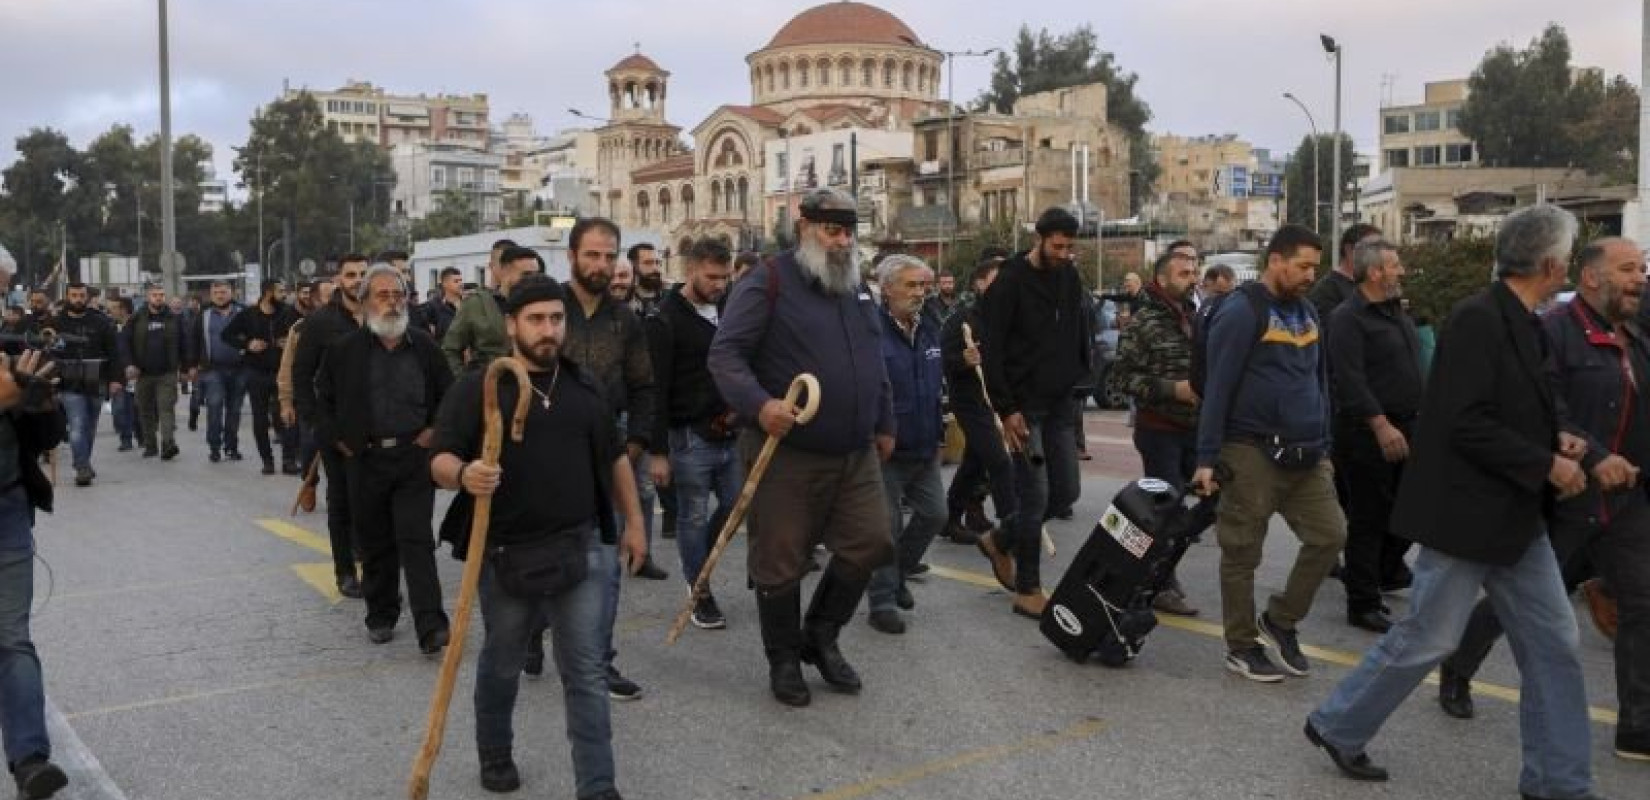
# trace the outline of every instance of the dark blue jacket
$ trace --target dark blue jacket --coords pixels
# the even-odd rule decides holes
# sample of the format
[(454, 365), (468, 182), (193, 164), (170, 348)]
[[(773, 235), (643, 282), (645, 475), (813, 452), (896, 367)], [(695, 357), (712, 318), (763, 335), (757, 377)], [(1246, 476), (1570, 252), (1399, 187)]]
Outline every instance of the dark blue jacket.
[[(1641, 469), (1650, 463), (1650, 412), (1646, 399), (1646, 380), (1650, 373), (1650, 345), (1637, 322), (1626, 321), (1622, 337), (1613, 336), (1611, 325), (1580, 296), (1551, 310), (1542, 320), (1552, 352), (1546, 362), (1547, 379), (1557, 404), (1562, 429), (1590, 443), (1581, 465), (1589, 471), (1610, 454), (1617, 454)], [(1606, 505), (1595, 484), (1590, 481), (1585, 493), (1560, 503), (1556, 510), (1562, 515), (1596, 516), (1605, 524), (1621, 504)]]
[[(888, 379), (880, 353), (880, 312), (863, 288), (840, 296), (825, 294), (802, 274), (792, 252), (785, 252), (770, 266), (755, 267), (735, 284), (706, 361), (718, 391), (743, 421), (755, 427), (765, 401), (782, 398), (798, 373), (813, 373), (822, 388), (819, 414), (810, 424), (796, 426), (784, 440), (787, 446), (828, 455), (847, 455), (871, 446), (873, 434), (895, 434)], [(769, 280), (778, 281), (770, 295)]]
[(1254, 338), (1258, 323), (1250, 302), (1224, 302), (1211, 318), (1207, 343), (1207, 376), (1198, 429), (1198, 466), (1214, 466), (1223, 443), (1248, 437), (1280, 437), (1289, 444), (1328, 446), (1330, 415), (1327, 367), (1318, 319), (1310, 302), (1304, 299), (1281, 303), (1267, 291), (1270, 318), (1259, 341)]
[(882, 356), (892, 390), (893, 406), (896, 428), (896, 441), (893, 459), (928, 460), (935, 458), (942, 433), (942, 411), (941, 402), (943, 374), (939, 334), (935, 319), (926, 313), (918, 313), (914, 338), (909, 338), (884, 308), (881, 341)]

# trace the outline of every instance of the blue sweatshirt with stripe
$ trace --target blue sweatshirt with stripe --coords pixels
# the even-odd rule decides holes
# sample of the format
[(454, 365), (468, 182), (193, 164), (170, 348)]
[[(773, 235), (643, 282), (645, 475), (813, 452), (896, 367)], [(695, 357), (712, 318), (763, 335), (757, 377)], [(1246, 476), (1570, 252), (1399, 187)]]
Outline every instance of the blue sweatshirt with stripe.
[(1323, 351), (1320, 324), (1309, 302), (1302, 299), (1282, 302), (1266, 290), (1269, 318), (1260, 339), (1256, 339), (1257, 322), (1252, 304), (1238, 297), (1222, 304), (1211, 320), (1207, 341), (1207, 374), (1198, 430), (1198, 467), (1214, 467), (1222, 445), (1230, 440), (1277, 437), (1292, 445), (1329, 447), (1330, 405), (1326, 362)]

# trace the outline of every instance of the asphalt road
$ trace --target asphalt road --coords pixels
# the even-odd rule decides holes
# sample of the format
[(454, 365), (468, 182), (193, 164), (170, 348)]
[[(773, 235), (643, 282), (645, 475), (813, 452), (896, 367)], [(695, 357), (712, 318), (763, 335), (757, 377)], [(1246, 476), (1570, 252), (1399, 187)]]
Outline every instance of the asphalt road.
[[(1347, 782), (1300, 736), (1303, 717), (1375, 638), (1342, 623), (1342, 589), (1333, 581), (1321, 591), (1318, 613), (1301, 628), (1313, 659), (1313, 677), (1262, 687), (1226, 673), (1218, 631), (1217, 549), (1208, 541), (1191, 550), (1181, 573), (1201, 617), (1160, 626), (1136, 663), (1122, 670), (1070, 663), (1043, 640), (1032, 622), (1015, 616), (974, 549), (937, 541), (905, 636), (884, 636), (855, 618), (842, 644), (868, 685), (858, 698), (832, 694), (813, 674), (814, 706), (788, 710), (768, 696), (752, 597), (744, 588), (740, 541), (714, 579), (730, 627), (724, 631), (689, 630), (674, 648), (662, 640), (684, 591), (673, 541), (654, 542), (670, 582), (627, 580), (617, 635), (620, 668), (647, 688), (644, 700), (612, 706), (620, 787), (627, 798), (816, 798), (1175, 798), (1517, 798), (1517, 670), (1501, 647), (1482, 673), (1478, 719), (1463, 723), (1443, 716), (1426, 685), (1395, 716), (1371, 752), (1395, 777), (1384, 786)], [(257, 461), (210, 465), (201, 435), (179, 431), (183, 455), (171, 464), (116, 451), (106, 415), (94, 459), (101, 477), (92, 489), (61, 488), (59, 512), (40, 519), (35, 631), (52, 703), (63, 715), (54, 739), (74, 774), (68, 798), (356, 799), (404, 797), (439, 662), (419, 656), (406, 620), (389, 646), (367, 643), (360, 604), (331, 594), (322, 513), (287, 517), (296, 480), (258, 475)], [(518, 797), (573, 797), (559, 686), (553, 677), (524, 685), (516, 718), (516, 752), (526, 785)], [(1049, 526), (1062, 551), (1044, 571), (1051, 585), (1119, 485), (1138, 468), (1116, 416), (1090, 415), (1091, 451), (1076, 520)], [(1583, 620), (1583, 656), (1595, 721), (1592, 729), (1599, 789), (1614, 798), (1650, 797), (1650, 768), (1613, 758), (1614, 681), (1608, 644)], [(474, 625), (431, 797), (490, 798), (477, 784), (470, 695), (480, 625)], [(1277, 520), (1257, 592), (1280, 587), (1296, 544)], [(438, 557), (450, 605), (458, 586), (458, 561)]]

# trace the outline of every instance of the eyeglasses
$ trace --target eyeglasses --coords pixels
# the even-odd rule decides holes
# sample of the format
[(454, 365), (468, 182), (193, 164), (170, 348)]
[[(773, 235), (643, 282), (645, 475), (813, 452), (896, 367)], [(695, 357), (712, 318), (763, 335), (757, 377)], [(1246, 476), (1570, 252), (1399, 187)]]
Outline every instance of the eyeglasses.
[(828, 223), (821, 223), (821, 230), (825, 236), (833, 238), (843, 236), (851, 237), (854, 233), (853, 229), (849, 226), (838, 223)]

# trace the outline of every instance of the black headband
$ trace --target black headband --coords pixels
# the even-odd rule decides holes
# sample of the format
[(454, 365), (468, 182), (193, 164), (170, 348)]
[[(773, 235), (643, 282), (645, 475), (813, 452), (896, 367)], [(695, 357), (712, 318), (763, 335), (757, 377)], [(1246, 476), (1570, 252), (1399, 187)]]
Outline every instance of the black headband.
[(808, 222), (833, 223), (853, 227), (857, 225), (857, 212), (852, 209), (832, 209), (810, 208), (802, 210), (802, 218)]
[(506, 301), (506, 313), (514, 315), (527, 306), (535, 303), (551, 301), (566, 301), (566, 291), (556, 282), (547, 276), (532, 274), (521, 279), (512, 289)]

